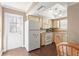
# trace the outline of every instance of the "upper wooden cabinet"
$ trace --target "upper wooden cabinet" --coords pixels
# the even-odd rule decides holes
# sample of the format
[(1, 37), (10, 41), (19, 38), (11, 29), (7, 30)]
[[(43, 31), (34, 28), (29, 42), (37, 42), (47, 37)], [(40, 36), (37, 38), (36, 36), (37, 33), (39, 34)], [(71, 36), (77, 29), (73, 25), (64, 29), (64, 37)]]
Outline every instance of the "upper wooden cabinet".
[(52, 21), (46, 18), (43, 18), (43, 28), (45, 29), (52, 28)]
[(52, 20), (52, 27), (55, 28), (59, 28), (59, 21), (57, 20)]
[(28, 20), (40, 21), (40, 17), (31, 15), (29, 15), (28, 18)]
[(52, 20), (50, 20), (44, 17), (37, 16), (31, 15), (30, 15), (26, 18), (28, 18), (28, 20), (32, 20), (40, 22), (40, 28), (45, 29), (52, 28)]
[(53, 28), (57, 28), (61, 30), (67, 30), (68, 21), (66, 17), (63, 18), (54, 20), (52, 20), (52, 24)]

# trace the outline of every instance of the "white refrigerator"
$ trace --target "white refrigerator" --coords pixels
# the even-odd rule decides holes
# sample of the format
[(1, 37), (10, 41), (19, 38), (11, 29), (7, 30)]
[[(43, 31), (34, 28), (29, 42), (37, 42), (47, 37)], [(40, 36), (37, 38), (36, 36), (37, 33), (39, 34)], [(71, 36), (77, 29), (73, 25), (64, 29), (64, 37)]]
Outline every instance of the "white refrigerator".
[(40, 26), (39, 22), (31, 20), (27, 20), (25, 23), (25, 47), (27, 50), (28, 51), (34, 50), (35, 49), (40, 48)]

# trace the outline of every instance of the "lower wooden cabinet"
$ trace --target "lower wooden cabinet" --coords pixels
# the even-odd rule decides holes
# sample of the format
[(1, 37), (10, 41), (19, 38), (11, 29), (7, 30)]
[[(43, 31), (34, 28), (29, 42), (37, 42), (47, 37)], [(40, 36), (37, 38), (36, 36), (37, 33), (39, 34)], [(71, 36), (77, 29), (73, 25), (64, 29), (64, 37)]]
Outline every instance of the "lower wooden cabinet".
[(40, 36), (40, 44), (41, 46), (45, 45), (45, 33), (41, 33)]

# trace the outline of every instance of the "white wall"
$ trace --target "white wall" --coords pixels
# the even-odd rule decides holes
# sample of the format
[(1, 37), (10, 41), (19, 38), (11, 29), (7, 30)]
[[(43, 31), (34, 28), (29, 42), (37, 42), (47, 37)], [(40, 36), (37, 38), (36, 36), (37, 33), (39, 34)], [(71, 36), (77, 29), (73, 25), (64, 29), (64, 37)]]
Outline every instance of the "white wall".
[(2, 48), (2, 8), (0, 6), (0, 52)]
[(68, 8), (68, 40), (74, 42), (78, 43), (77, 42), (79, 43), (79, 3), (78, 3), (73, 5), (69, 7)]

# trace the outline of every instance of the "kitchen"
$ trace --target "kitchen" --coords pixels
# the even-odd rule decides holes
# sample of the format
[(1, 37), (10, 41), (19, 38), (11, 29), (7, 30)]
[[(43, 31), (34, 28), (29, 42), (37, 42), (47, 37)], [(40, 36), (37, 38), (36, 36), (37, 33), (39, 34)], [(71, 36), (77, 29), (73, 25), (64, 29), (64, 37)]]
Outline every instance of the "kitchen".
[[(52, 3), (49, 3), (51, 4), (47, 3), (38, 3), (40, 4), (36, 4), (38, 5), (34, 7), (36, 9), (32, 9), (31, 12), (29, 12), (27, 13), (32, 15), (27, 15), (27, 19), (26, 22), (29, 21), (29, 25), (30, 25), (30, 22), (34, 21), (38, 24), (32, 23), (33, 26), (28, 26), (26, 25), (25, 27), (27, 28), (25, 30), (28, 28), (29, 27), (29, 30), (26, 30), (28, 31), (30, 31), (30, 27), (33, 29), (34, 27), (35, 26), (39, 28), (40, 32), (40, 35), (38, 31), (38, 34), (38, 38), (37, 39), (41, 42), (38, 42), (40, 46), (36, 47), (39, 48), (42, 46), (48, 45), (54, 43), (52, 42), (59, 43), (57, 42), (59, 39), (59, 42), (64, 42), (62, 41), (67, 42), (67, 10), (66, 6), (67, 8), (66, 4), (64, 5), (63, 3), (59, 4), (60, 3), (55, 4), (52, 8)], [(26, 45), (27, 47), (29, 44), (30, 47), (31, 42), (30, 44), (27, 42)], [(33, 37), (30, 39), (34, 39), (30, 41), (34, 42), (32, 41), (35, 39)], [(50, 6), (51, 6), (50, 8), (46, 8)], [(30, 38), (31, 36), (29, 35), (28, 37)], [(25, 37), (26, 39), (28, 38), (26, 37)], [(48, 5), (45, 4), (50, 4)], [(25, 33), (27, 32), (25, 31)], [(36, 32), (33, 33), (36, 33), (37, 34)], [(38, 45), (37, 43), (36, 45)], [(31, 13), (32, 12), (34, 13)], [(37, 25), (39, 26), (36, 26)], [(34, 51), (34, 48), (33, 49)]]
[[(52, 47), (55, 42), (56, 46), (58, 43), (63, 42), (67, 42), (67, 17), (59, 18), (57, 20), (55, 19), (49, 19), (37, 16), (31, 15), (30, 14), (27, 18), (30, 20), (26, 20), (25, 23), (25, 35), (28, 35), (26, 36), (25, 37), (25, 45), (27, 46), (25, 46), (27, 50), (28, 51), (32, 53), (33, 52), (38, 54), (36, 55), (53, 55), (51, 54), (56, 55), (56, 53), (52, 54), (54, 53), (51, 53), (45, 54), (45, 51), (43, 54), (43, 49), (44, 51), (43, 47), (47, 48), (45, 49), (52, 52), (53, 49), (55, 49), (54, 46), (52, 50), (49, 48)], [(48, 48), (44, 47), (46, 46), (50, 47)], [(34, 28), (38, 28), (38, 32), (37, 29)], [(30, 25), (27, 25), (28, 24)], [(60, 25), (62, 26), (59, 26)], [(29, 40), (26, 40), (27, 39)]]
[[(28, 12), (22, 12), (25, 10), (19, 10), (15, 8), (10, 9), (10, 7), (6, 8), (8, 7), (5, 7), (5, 3), (2, 3), (4, 7), (2, 7), (4, 20), (4, 28), (6, 28), (2, 31), (4, 31), (3, 36), (3, 44), (2, 42), (3, 46), (2, 49), (5, 53), (5, 51), (21, 47), (24, 48), (22, 47), (27, 48), (25, 49), (29, 52), (34, 50), (39, 49), (44, 46), (48, 46), (53, 43), (57, 44), (61, 42), (66, 42), (68, 41), (67, 36), (67, 24), (68, 26), (67, 22), (68, 24), (67, 20), (68, 22), (67, 15), (67, 7), (71, 5), (73, 3), (62, 3), (54, 2), (56, 3), (46, 2), (38, 2), (40, 3), (33, 2), (34, 4), (29, 7), (30, 8), (26, 11)], [(19, 5), (15, 3), (12, 5), (15, 5), (15, 7)], [(29, 4), (33, 4), (31, 3), (26, 3)], [(25, 5), (24, 9), (26, 7)], [(20, 6), (20, 3), (19, 4)], [(33, 7), (34, 6), (36, 7)]]

